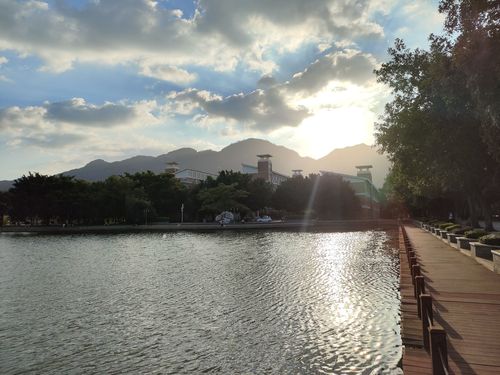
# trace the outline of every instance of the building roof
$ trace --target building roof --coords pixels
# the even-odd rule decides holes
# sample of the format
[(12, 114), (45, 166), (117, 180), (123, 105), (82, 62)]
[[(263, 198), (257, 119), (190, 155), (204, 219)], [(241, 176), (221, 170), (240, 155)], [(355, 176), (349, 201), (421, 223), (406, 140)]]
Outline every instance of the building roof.
[(219, 176), (217, 175), (209, 172), (196, 170), (187, 168), (180, 170), (174, 173), (176, 174), (176, 175), (181, 173), (185, 171), (192, 171), (201, 173), (212, 176), (217, 177)]
[[(255, 170), (257, 174), (258, 168), (259, 167), (243, 163), (241, 164), (243, 165), (241, 166), (250, 168), (255, 169)], [(272, 174), (287, 178), (291, 177), (284, 174), (280, 173), (279, 173), (273, 170), (272, 173)]]

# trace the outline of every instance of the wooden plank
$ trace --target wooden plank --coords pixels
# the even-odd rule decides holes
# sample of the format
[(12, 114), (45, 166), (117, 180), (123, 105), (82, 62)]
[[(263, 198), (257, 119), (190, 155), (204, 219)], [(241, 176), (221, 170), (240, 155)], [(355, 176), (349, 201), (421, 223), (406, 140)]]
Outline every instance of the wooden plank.
[[(405, 226), (406, 232), (420, 264), (421, 272), (425, 279), (426, 290), (433, 298), (434, 318), (445, 330), (447, 334), (450, 373), (459, 374), (500, 374), (500, 339), (496, 336), (500, 330), (500, 275), (493, 273), (473, 259), (423, 230), (412, 226)], [(423, 374), (430, 373), (430, 357), (424, 350), (418, 347), (409, 347), (410, 343), (417, 341), (422, 338), (421, 323), (416, 313), (416, 302), (413, 295), (413, 287), (403, 240), (400, 240), (400, 255), (399, 253), (401, 272), (400, 279), (402, 339), (405, 346), (403, 357), (403, 369), (405, 374)]]

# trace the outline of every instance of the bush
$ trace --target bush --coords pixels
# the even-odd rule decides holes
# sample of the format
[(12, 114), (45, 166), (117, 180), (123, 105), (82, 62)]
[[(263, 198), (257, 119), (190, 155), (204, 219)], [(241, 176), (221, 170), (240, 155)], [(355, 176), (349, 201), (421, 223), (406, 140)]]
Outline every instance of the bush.
[(459, 227), (452, 230), (450, 231), (454, 234), (459, 235), (463, 235), (466, 233), (464, 232), (470, 231), (474, 229), (475, 228), (467, 226), (465, 227)]
[(445, 230), (446, 228), (450, 226), (455, 225), (455, 223), (449, 222), (444, 222), (439, 225), (439, 229)]
[(446, 231), (451, 232), (453, 229), (460, 228), (462, 227), (458, 224), (452, 224), (454, 225), (450, 225), (444, 228)]
[(500, 232), (495, 232), (497, 233), (491, 233), (487, 235), (483, 236), (479, 238), (479, 242), (487, 245), (498, 246), (500, 246)]
[(479, 238), (488, 234), (485, 230), (480, 228), (478, 228), (465, 232), (465, 237), (469, 239), (479, 239)]

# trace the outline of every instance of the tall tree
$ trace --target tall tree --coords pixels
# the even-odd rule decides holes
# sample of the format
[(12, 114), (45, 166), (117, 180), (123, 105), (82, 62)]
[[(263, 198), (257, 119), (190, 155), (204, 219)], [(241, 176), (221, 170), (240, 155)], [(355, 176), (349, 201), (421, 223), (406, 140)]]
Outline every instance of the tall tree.
[(386, 110), (381, 122), (377, 124), (377, 141), (388, 154), (400, 173), (404, 175), (407, 185), (414, 194), (428, 196), (436, 193), (445, 194), (457, 191), (467, 196), (470, 202), (470, 210), (473, 214), (477, 204), (481, 207), (488, 226), (492, 226), (490, 205), (483, 192), (491, 186), (498, 171), (498, 165), (488, 153), (483, 145), (478, 129), (480, 122), (476, 112), (472, 110), (472, 100), (466, 87), (463, 73), (454, 67), (449, 45), (443, 38), (431, 37), (431, 48), (429, 52), (420, 50), (410, 51), (401, 40), (397, 40), (394, 47), (389, 50), (392, 59), (375, 72), (379, 81), (387, 84), (392, 88), (394, 100), (386, 106)]
[(500, 107), (500, 58), (500, 2), (496, 0), (441, 0), (439, 10), (446, 15), (445, 26), (448, 36), (448, 43), (452, 49), (452, 56), (455, 66), (464, 73), (465, 82), (474, 104), (474, 109), (480, 117), (483, 140), (488, 147), (491, 154), (500, 162)]

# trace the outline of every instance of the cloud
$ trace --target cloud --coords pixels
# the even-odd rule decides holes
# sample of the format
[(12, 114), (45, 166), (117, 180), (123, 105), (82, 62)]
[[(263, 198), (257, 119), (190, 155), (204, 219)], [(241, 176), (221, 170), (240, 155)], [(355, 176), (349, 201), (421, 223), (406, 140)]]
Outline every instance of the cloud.
[(60, 148), (72, 145), (83, 141), (88, 138), (82, 134), (72, 133), (65, 133), (63, 134), (55, 132), (51, 132), (49, 133), (40, 133), (29, 136), (22, 136), (15, 139), (9, 142), (9, 146), (35, 146), (40, 148), (47, 149)]
[(269, 75), (265, 75), (261, 77), (257, 83), (257, 88), (262, 89), (266, 89), (271, 87), (277, 84), (277, 82), (275, 78)]
[[(305, 119), (313, 114), (315, 107), (305, 99), (313, 97), (314, 101), (319, 100), (315, 96), (318, 92), (328, 86), (333, 81), (338, 81), (340, 85), (330, 89), (334, 91), (346, 90), (345, 86), (363, 86), (375, 83), (373, 72), (376, 62), (371, 55), (352, 50), (343, 50), (328, 54), (313, 62), (308, 68), (296, 74), (289, 81), (279, 84), (274, 77), (267, 75), (262, 76), (257, 83), (257, 89), (249, 93), (243, 93), (222, 97), (208, 91), (193, 89), (187, 89), (178, 93), (173, 92), (167, 98), (168, 102), (167, 111), (183, 115), (195, 115), (198, 123), (209, 124), (223, 119), (252, 128), (256, 130), (265, 131), (287, 126), (296, 127)], [(337, 104), (329, 102), (330, 107)]]
[(108, 131), (117, 134), (113, 129), (117, 127), (125, 127), (130, 130), (132, 128), (158, 124), (160, 121), (153, 113), (157, 108), (156, 102), (141, 101), (128, 104), (122, 103), (105, 103), (101, 105), (90, 104), (80, 98), (74, 98), (70, 100), (51, 103), (47, 102), (40, 106), (30, 106), (22, 108), (17, 106), (0, 109), (0, 131), (8, 140), (8, 144), (12, 146), (27, 145), (42, 147), (62, 147), (83, 141), (93, 135)]
[(0, 56), (0, 66), (7, 63), (9, 61), (6, 57), (2, 56)]
[(266, 130), (278, 128), (284, 126), (296, 126), (301, 123), (303, 119), (309, 116), (307, 109), (300, 107), (293, 107), (286, 103), (286, 99), (278, 88), (273, 88), (266, 90), (258, 89), (247, 94), (240, 93), (223, 98), (202, 90), (190, 89), (177, 93), (172, 93), (168, 98), (178, 104), (190, 106), (192, 110), (199, 109), (203, 110), (209, 117), (219, 118), (235, 121), (240, 124), (245, 125), (258, 130)]
[(174, 66), (166, 65), (153, 65), (143, 64), (141, 71), (142, 75), (158, 79), (182, 85), (186, 85), (196, 80), (197, 75), (189, 72), (185, 70)]
[(287, 89), (291, 92), (301, 92), (307, 94), (315, 93), (327, 85), (330, 81), (335, 80), (354, 83), (355, 84), (362, 85), (374, 80), (374, 76), (373, 71), (376, 66), (376, 62), (373, 57), (360, 51), (348, 50), (338, 52), (330, 53), (318, 59), (302, 72), (295, 74), (289, 83)]
[(66, 101), (51, 103), (47, 103), (43, 106), (45, 110), (44, 117), (48, 120), (69, 123), (86, 126), (109, 127), (127, 124), (137, 116), (136, 109), (132, 106), (122, 104), (108, 103), (98, 106), (86, 103), (84, 99), (80, 98), (75, 98)]
[(61, 72), (71, 68), (75, 62), (95, 62), (113, 64), (128, 62), (137, 63), (140, 71), (146, 75), (179, 83), (193, 81), (193, 76), (185, 70), (174, 71), (175, 67), (190, 65), (209, 66), (219, 70), (233, 70), (241, 63), (246, 64), (250, 69), (268, 72), (277, 68), (266, 53), (274, 51), (280, 53), (296, 49), (303, 45), (313, 43), (323, 44), (347, 38), (351, 39), (360, 37), (379, 38), (384, 34), (381, 26), (371, 20), (371, 8), (368, 0), (349, 1), (345, 0), (223, 0), (199, 0), (193, 17), (189, 19), (183, 18), (180, 9), (167, 9), (153, 0), (109, 0), (91, 1), (78, 8), (71, 7), (64, 2), (25, 1), (1, 0), (0, 5), (0, 49), (12, 49), (23, 55), (33, 54), (39, 56), (45, 63), (43, 69), (55, 72)]

